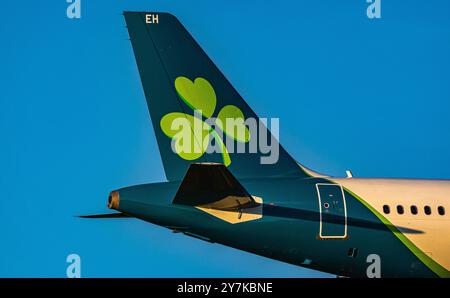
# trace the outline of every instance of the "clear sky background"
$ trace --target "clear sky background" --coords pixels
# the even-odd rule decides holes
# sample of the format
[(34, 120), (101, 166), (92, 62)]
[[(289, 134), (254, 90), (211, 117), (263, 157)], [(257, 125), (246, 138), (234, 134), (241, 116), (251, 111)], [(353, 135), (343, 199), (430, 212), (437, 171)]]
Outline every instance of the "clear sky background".
[(382, 0), (382, 20), (369, 20), (366, 16), (366, 0), (245, 1), (175, 0), (118, 1), (82, 0), (82, 19), (72, 20), (66, 17), (67, 1), (9, 1), (0, 4), (0, 277), (48, 276), (65, 277), (67, 255), (74, 252), (81, 256), (83, 277), (311, 277), (327, 275), (173, 233), (166, 229), (133, 219), (97, 220), (78, 219), (74, 215), (107, 212), (106, 201), (109, 191), (120, 187), (165, 180), (163, 170), (124, 20), (122, 10), (166, 11), (175, 14), (192, 34), (260, 117), (280, 117), (280, 141), (291, 154), (306, 166), (331, 175), (341, 176), (350, 168), (357, 177), (402, 177), (450, 179), (450, 2), (446, 0), (415, 1)]

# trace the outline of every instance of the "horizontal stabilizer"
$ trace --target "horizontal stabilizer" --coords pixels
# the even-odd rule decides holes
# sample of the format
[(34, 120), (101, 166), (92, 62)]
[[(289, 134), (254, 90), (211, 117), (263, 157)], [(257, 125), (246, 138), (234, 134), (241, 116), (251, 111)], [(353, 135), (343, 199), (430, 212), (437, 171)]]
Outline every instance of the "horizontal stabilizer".
[(101, 214), (85, 215), (81, 215), (76, 217), (83, 218), (97, 219), (102, 218), (129, 218), (133, 217), (126, 214), (122, 213), (113, 213), (109, 214)]
[(244, 188), (239, 182), (223, 164), (213, 163), (194, 163), (190, 165), (173, 201), (174, 204), (188, 205), (193, 206), (201, 206), (207, 208), (232, 211), (255, 207), (259, 205), (255, 200)]

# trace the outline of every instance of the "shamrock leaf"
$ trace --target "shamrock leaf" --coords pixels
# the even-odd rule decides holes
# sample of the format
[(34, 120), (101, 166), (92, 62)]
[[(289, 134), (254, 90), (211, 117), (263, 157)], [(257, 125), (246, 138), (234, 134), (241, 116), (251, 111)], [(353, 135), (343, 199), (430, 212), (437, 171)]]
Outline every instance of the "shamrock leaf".
[[(182, 158), (186, 160), (194, 160), (199, 158), (206, 152), (211, 136), (217, 143), (221, 149), (223, 164), (228, 167), (231, 163), (231, 159), (226, 146), (222, 138), (215, 129), (201, 118), (178, 112), (174, 112), (166, 115), (161, 119), (160, 124), (162, 130), (167, 136), (173, 140), (172, 146), (174, 151)], [(206, 79), (199, 77), (192, 81), (185, 77), (181, 76), (176, 78), (174, 84), (179, 97), (194, 111), (201, 111), (202, 116), (206, 118), (211, 118), (215, 111), (217, 100), (214, 89)], [(220, 130), (235, 140), (242, 142), (248, 142), (250, 139), (250, 132), (244, 123), (245, 119), (241, 110), (237, 107), (233, 105), (227, 105), (220, 110), (215, 123)]]
[(238, 141), (243, 142), (248, 142), (250, 139), (250, 133), (248, 129), (244, 124), (245, 120), (242, 111), (237, 107), (233, 105), (227, 105), (222, 108), (219, 112), (217, 118), (216, 125), (225, 133), (230, 137)]
[(221, 149), (222, 157), (224, 165), (228, 167), (231, 163), (231, 159), (229, 155), (228, 151), (221, 137), (217, 134), (216, 130), (212, 129), (211, 133), (221, 147)]
[(186, 160), (194, 160), (200, 158), (206, 150), (208, 146), (209, 135), (212, 128), (207, 123), (196, 117), (184, 113), (174, 112), (166, 115), (161, 119), (160, 124), (162, 131), (170, 138), (174, 140), (174, 146), (173, 148), (179, 156)]
[(176, 78), (175, 83), (175, 88), (180, 98), (190, 107), (194, 110), (201, 110), (204, 117), (209, 118), (213, 115), (216, 105), (216, 95), (214, 90), (210, 83), (206, 79), (199, 77), (194, 80), (194, 82), (187, 78), (182, 76)]

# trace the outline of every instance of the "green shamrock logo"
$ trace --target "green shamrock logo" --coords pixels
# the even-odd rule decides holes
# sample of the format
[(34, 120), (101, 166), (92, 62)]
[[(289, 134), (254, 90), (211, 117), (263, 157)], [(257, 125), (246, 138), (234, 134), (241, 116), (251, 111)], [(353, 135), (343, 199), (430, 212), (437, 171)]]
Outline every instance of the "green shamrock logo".
[[(174, 139), (174, 149), (179, 156), (186, 160), (194, 160), (200, 158), (206, 151), (208, 147), (211, 135), (220, 147), (224, 164), (228, 166), (232, 163), (227, 149), (222, 138), (215, 129), (205, 121), (197, 117), (184, 113), (178, 112), (174, 112), (164, 115), (160, 122), (161, 129), (169, 138)], [(186, 105), (190, 107), (193, 111), (200, 111), (202, 117), (208, 119), (213, 116), (217, 102), (217, 98), (213, 87), (206, 79), (199, 77), (192, 81), (185, 77), (181, 76), (176, 78), (174, 84), (178, 95)], [(245, 120), (242, 111), (237, 107), (233, 105), (226, 105), (220, 110), (215, 119), (215, 125), (224, 133), (234, 140), (241, 142), (248, 142), (250, 139), (250, 132), (244, 123)], [(190, 127), (188, 135), (179, 133), (183, 128), (182, 126), (187, 124)]]

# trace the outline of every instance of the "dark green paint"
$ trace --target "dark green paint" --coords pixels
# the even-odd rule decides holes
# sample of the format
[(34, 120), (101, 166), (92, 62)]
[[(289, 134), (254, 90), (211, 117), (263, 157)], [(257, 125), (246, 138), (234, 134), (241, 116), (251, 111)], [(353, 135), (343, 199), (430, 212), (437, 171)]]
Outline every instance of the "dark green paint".
[[(215, 108), (216, 114), (229, 104), (238, 108), (246, 118), (252, 118), (259, 119), (256, 115), (182, 25), (174, 16), (166, 13), (147, 13), (150, 14), (158, 14), (158, 24), (145, 24), (145, 12), (124, 12), (125, 17), (146, 98), (168, 181), (177, 181), (183, 178), (187, 169), (192, 161), (186, 160), (174, 154), (171, 149), (171, 140), (159, 128), (161, 119), (169, 113), (178, 112), (193, 115), (193, 109), (181, 99), (174, 85), (175, 80), (179, 77), (185, 77), (193, 81), (197, 78), (205, 78), (213, 86), (217, 100)], [(260, 164), (260, 158), (262, 154), (256, 153), (242, 154), (230, 153), (231, 164), (228, 169), (238, 178), (263, 177), (306, 177), (305, 173), (299, 170), (297, 164), (281, 146), (278, 163), (272, 164)], [(194, 162), (210, 162), (223, 163), (222, 153), (204, 154)], [(246, 152), (249, 152), (249, 144), (246, 142)], [(226, 138), (224, 142), (235, 140)]]
[[(180, 183), (174, 182), (140, 185), (119, 190), (121, 200), (119, 210), (149, 222), (183, 232), (190, 233), (211, 241), (289, 263), (334, 274), (353, 277), (365, 277), (367, 268), (366, 257), (374, 253), (381, 257), (381, 277), (437, 277), (434, 273), (426, 266), (367, 208), (349, 193), (345, 192), (348, 216), (348, 238), (344, 240), (319, 240), (319, 208), (316, 187), (316, 183), (328, 183), (326, 179), (314, 178), (305, 179), (297, 178), (272, 178), (268, 179), (248, 179), (240, 180), (241, 184), (252, 194), (264, 198), (263, 217), (257, 220), (235, 224), (231, 224), (193, 207), (184, 205), (172, 204)], [(358, 248), (358, 253), (355, 259), (347, 256), (349, 248)], [(306, 260), (312, 260), (311, 264), (304, 264)]]

